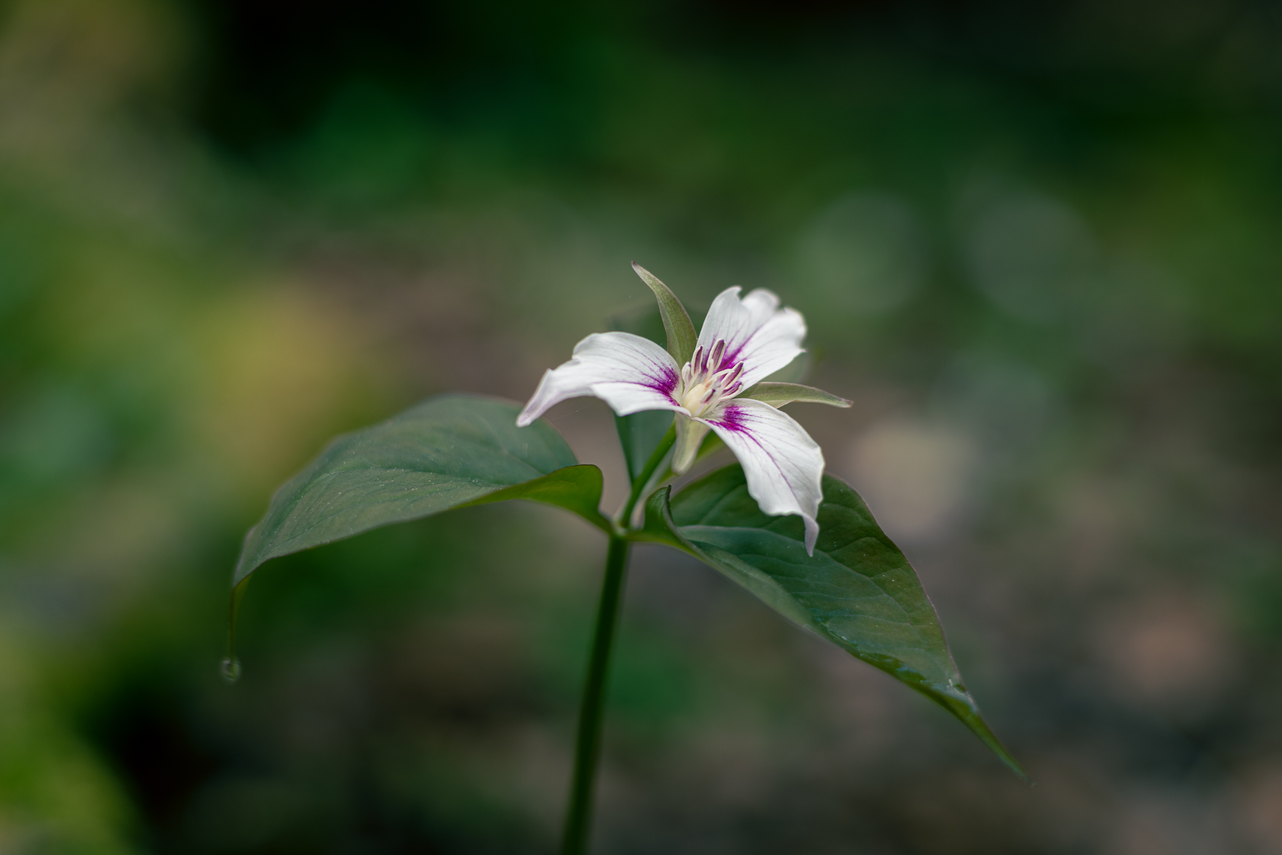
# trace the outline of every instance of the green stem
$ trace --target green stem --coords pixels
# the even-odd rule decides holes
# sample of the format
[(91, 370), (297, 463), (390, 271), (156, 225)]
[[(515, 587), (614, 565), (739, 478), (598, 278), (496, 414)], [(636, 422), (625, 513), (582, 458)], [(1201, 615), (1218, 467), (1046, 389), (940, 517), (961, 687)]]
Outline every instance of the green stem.
[(621, 602), (630, 543), (627, 539), (633, 513), (648, 484), (675, 442), (675, 420), (633, 483), (629, 497), (616, 521), (616, 532), (610, 537), (589, 666), (579, 716), (572, 783), (562, 848), (563, 855), (583, 855), (586, 849), (592, 814), (594, 785), (599, 755), (605, 691), (611, 649)]
[(586, 683), (580, 709), (570, 801), (565, 827), (562, 851), (563, 855), (582, 855), (586, 850), (592, 812), (593, 792), (599, 752), (605, 689), (610, 655), (624, 584), (630, 542), (619, 536), (612, 536), (609, 542), (603, 582)]
[(652, 477), (675, 443), (676, 433), (675, 419), (673, 424), (664, 435), (641, 472), (633, 482), (631, 492), (625, 505), (618, 518), (619, 525), (626, 530), (631, 527), (632, 516), (636, 506)]

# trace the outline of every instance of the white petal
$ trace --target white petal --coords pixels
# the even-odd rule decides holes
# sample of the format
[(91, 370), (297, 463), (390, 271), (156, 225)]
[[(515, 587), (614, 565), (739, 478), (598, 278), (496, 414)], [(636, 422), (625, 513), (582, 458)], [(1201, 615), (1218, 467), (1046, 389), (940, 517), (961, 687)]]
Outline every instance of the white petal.
[(738, 295), (741, 288), (734, 286), (720, 293), (710, 308), (697, 342), (708, 354), (718, 340), (726, 340), (725, 354), (718, 368), (730, 366), (740, 361), (744, 362), (742, 381), (745, 386), (752, 385), (785, 366), (804, 350), (799, 346), (806, 333), (806, 327), (801, 314), (791, 309), (779, 309), (779, 297), (765, 289), (756, 289), (740, 300)]
[(534, 394), (517, 419), (517, 426), (527, 426), (557, 403), (573, 397), (593, 396), (603, 399), (618, 415), (628, 415), (645, 410), (664, 409), (685, 412), (674, 400), (671, 393), (679, 381), (678, 366), (663, 347), (642, 337), (622, 332), (591, 334), (576, 345), (572, 359), (557, 368), (546, 372)]
[(749, 494), (755, 499), (763, 512), (770, 515), (799, 514), (805, 523), (805, 543), (808, 554), (813, 554), (818, 532), (817, 514), (822, 495), (822, 477), (824, 461), (821, 449), (799, 424), (789, 416), (765, 403), (748, 399), (734, 399), (713, 419), (704, 420), (734, 453), (744, 470)]

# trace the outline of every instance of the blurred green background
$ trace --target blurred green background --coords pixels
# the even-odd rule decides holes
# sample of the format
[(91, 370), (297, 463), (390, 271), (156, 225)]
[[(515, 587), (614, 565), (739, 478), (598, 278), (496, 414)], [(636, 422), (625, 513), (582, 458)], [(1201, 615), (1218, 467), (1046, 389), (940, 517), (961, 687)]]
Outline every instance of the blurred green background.
[[(595, 848), (602, 853), (858, 853), (862, 855), (1282, 853), (1282, 17), (1276, 4), (1243, 0), (1080, 0), (1076, 2), (645, 2), (539, 4), (397, 0), (12, 0), (0, 4), (0, 853), (541, 853), (555, 850), (603, 542), (586, 524), (547, 508), (513, 504), (462, 511), (276, 561), (251, 587), (242, 621), (245, 677), (232, 689), (218, 680), (229, 577), (242, 537), (278, 486), (337, 432), (369, 424), (441, 390), (479, 391), (522, 400), (580, 337), (649, 302), (628, 261), (647, 265), (697, 311), (728, 284), (773, 288), (809, 319), (814, 383), (855, 400), (854, 409), (795, 412), (917, 565), (976, 698), (1039, 786), (1025, 789), (947, 715), (891, 680), (795, 629), (708, 569), (659, 549), (636, 552), (610, 701)], [(585, 399), (551, 413), (582, 459), (606, 468), (610, 507), (622, 497), (622, 464), (605, 406)]]

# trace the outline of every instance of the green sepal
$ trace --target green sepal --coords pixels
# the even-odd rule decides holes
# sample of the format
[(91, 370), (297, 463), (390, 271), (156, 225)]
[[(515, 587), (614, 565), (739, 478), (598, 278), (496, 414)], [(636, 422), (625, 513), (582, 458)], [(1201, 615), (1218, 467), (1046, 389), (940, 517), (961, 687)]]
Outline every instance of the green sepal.
[(674, 358), (678, 366), (683, 366), (691, 360), (695, 350), (697, 339), (697, 333), (687, 312), (673, 292), (662, 282), (634, 261), (631, 265), (637, 274), (655, 294), (667, 337), (667, 350)]
[(844, 408), (852, 406), (851, 401), (813, 387), (795, 383), (762, 381), (741, 393), (735, 397), (755, 399), (779, 408), (794, 402), (817, 403)]
[(800, 518), (765, 516), (748, 493), (742, 469), (733, 464), (697, 480), (672, 499), (668, 486), (648, 498), (642, 527), (634, 536), (638, 539), (664, 543), (691, 554), (740, 585), (788, 619), (885, 672), (942, 706), (969, 728), (1020, 780), (1029, 781), (1025, 772), (987, 726), (951, 658), (938, 618), (910, 563), (878, 526), (855, 490), (830, 475), (823, 478), (824, 498), (819, 510), (820, 535), (813, 557), (806, 554)]

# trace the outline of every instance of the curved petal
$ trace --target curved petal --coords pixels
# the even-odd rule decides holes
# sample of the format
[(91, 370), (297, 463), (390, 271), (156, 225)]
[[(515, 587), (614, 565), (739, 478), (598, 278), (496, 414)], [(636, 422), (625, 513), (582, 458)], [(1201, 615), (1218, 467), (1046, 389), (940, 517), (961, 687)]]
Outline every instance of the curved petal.
[(737, 457), (745, 473), (748, 491), (765, 514), (772, 515), (799, 514), (805, 523), (805, 545), (808, 553), (812, 555), (818, 535), (817, 511), (822, 497), (823, 456), (819, 446), (794, 419), (766, 403), (749, 399), (735, 399), (713, 418), (699, 420), (709, 425)]
[(678, 367), (672, 357), (659, 345), (642, 337), (620, 331), (590, 335), (576, 345), (571, 360), (545, 373), (536, 391), (517, 419), (517, 426), (527, 426), (557, 403), (570, 398), (588, 396), (600, 397), (619, 415), (628, 415), (645, 410), (665, 409), (686, 412), (673, 398), (671, 393), (679, 381)]
[(778, 296), (766, 289), (755, 289), (740, 300), (738, 286), (733, 286), (717, 296), (709, 310), (698, 340), (705, 353), (710, 353), (717, 340), (726, 340), (726, 347), (721, 362), (714, 370), (729, 367), (741, 361), (745, 364), (741, 381), (746, 386), (750, 386), (785, 366), (804, 350), (799, 346), (806, 333), (805, 323), (800, 313), (791, 309), (780, 309)]

